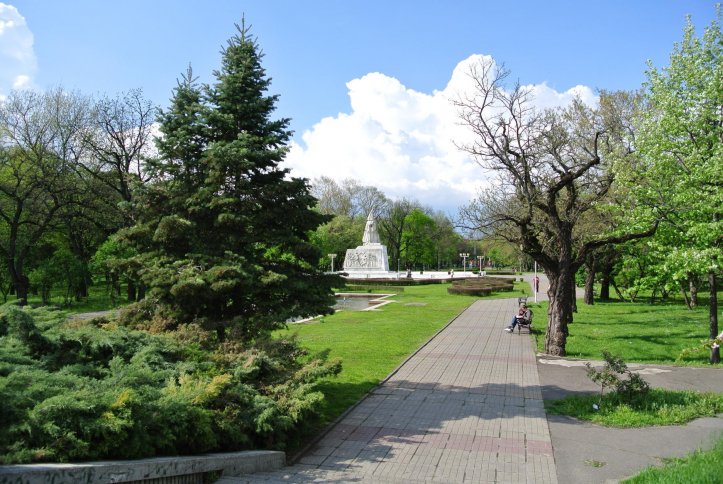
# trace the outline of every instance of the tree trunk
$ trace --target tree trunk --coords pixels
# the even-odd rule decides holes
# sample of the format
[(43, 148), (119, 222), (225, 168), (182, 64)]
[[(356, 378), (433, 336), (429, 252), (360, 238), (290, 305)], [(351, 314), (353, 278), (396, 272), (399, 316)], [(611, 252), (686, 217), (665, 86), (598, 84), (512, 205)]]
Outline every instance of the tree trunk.
[(29, 281), (27, 277), (22, 275), (14, 282), (16, 293), (16, 297), (22, 307), (27, 304), (29, 291)]
[(570, 292), (574, 284), (574, 272), (568, 267), (563, 268), (558, 272), (554, 272), (548, 269), (546, 270), (550, 283), (550, 287), (548, 291), (549, 302), (548, 315), (548, 324), (545, 342), (545, 353), (555, 356), (565, 356), (565, 350), (566, 340), (568, 333), (568, 324), (573, 320), (573, 310), (574, 292)]
[(136, 301), (136, 295), (137, 297), (135, 283), (131, 280), (129, 280), (127, 284), (127, 301), (132, 302)]
[(140, 301), (144, 299), (145, 298), (146, 286), (143, 284), (142, 284), (138, 286), (137, 301)]
[(689, 274), (688, 278), (689, 278), (690, 303), (691, 308), (694, 308), (698, 306), (698, 297), (697, 299), (698, 291), (698, 283), (697, 276), (693, 274)]
[(83, 276), (80, 281), (80, 284), (76, 291), (76, 299), (79, 300), (88, 297), (89, 286), (92, 281), (91, 277), (90, 277), (88, 268), (84, 266), (83, 272)]
[(601, 277), (600, 300), (603, 301), (610, 301), (610, 288), (613, 265), (612, 263), (607, 262), (602, 266)]
[(585, 287), (584, 300), (584, 304), (589, 305), (594, 305), (594, 282), (596, 273), (595, 268), (595, 258), (592, 256), (587, 259), (585, 266), (586, 270)]
[(685, 287), (684, 282), (681, 281), (680, 286), (681, 293), (684, 299), (684, 301), (688, 309), (692, 309), (692, 306)]
[(6, 262), (9, 275), (19, 305), (23, 306), (27, 304), (30, 283), (28, 277), (22, 273), (22, 264), (19, 269), (15, 263), (15, 258), (9, 257)]
[[(709, 290), (710, 294), (709, 299), (709, 319), (710, 327), (709, 336), (712, 340), (718, 337), (718, 316), (717, 293), (717, 284), (715, 272), (711, 271), (708, 275), (709, 283)], [(714, 346), (711, 350), (710, 363), (715, 364), (720, 362), (720, 346)]]

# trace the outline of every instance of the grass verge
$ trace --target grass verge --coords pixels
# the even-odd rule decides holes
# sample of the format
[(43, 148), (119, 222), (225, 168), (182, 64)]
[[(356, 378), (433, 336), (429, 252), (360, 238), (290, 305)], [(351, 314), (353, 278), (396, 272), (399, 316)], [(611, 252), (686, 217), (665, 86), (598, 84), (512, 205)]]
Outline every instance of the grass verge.
[[(545, 401), (546, 412), (553, 414), (569, 415), (579, 419), (610, 427), (631, 428), (658, 425), (677, 425), (686, 423), (696, 418), (715, 415), (723, 411), (723, 394), (651, 389), (642, 404), (633, 406), (622, 402), (614, 392), (608, 393), (601, 399), (597, 396), (569, 396), (559, 400)], [(599, 410), (594, 410), (593, 404), (599, 405)]]
[(721, 468), (723, 461), (723, 439), (720, 439), (713, 448), (707, 451), (697, 451), (687, 457), (666, 459), (664, 467), (658, 468), (650, 467), (634, 477), (621, 482), (627, 484), (668, 484), (691, 483), (720, 483), (722, 479), (721, 474)]

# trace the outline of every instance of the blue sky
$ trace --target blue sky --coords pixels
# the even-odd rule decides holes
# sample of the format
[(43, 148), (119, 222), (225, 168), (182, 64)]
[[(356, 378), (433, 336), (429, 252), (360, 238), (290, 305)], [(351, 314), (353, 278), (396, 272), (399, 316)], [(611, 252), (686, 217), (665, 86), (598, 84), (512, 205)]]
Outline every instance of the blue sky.
[(212, 81), (211, 72), (219, 65), (219, 51), (244, 13), (265, 54), (264, 64), (273, 81), (272, 92), (279, 94), (278, 115), (291, 118), (295, 142), (288, 162), (295, 174), (312, 178), (325, 174), (337, 179), (353, 178), (364, 184), (375, 184), (392, 197), (406, 196), (451, 213), (472, 196), (479, 183), (479, 168), (451, 148), (446, 137), (455, 137), (450, 115), (438, 115), (453, 83), (454, 72), (475, 54), (489, 56), (502, 63), (524, 84), (546, 87), (543, 94), (564, 103), (570, 93), (593, 93), (597, 89), (637, 89), (643, 81), (648, 58), (657, 66), (666, 66), (674, 42), (681, 40), (686, 13), (701, 31), (715, 16), (714, 2), (662, 0), (560, 1), (390, 1), (210, 0), (203, 2), (160, 0), (125, 1), (73, 0), (6, 0), (0, 3), (0, 96), (17, 87), (44, 89), (58, 85), (90, 94), (118, 92), (139, 87), (157, 106), (166, 107), (177, 79), (190, 63), (202, 81)]

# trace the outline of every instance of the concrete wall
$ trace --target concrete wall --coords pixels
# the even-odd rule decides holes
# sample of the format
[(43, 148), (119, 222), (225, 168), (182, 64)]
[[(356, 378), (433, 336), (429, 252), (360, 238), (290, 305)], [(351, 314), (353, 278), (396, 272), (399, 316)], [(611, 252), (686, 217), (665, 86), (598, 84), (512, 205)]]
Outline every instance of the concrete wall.
[(72, 464), (39, 464), (0, 466), (0, 484), (93, 483), (116, 483), (139, 482), (152, 480), (156, 483), (202, 482), (210, 477), (238, 476), (255, 472), (279, 469), (285, 465), (285, 453), (276, 451), (248, 451), (242, 452), (193, 456), (169, 457), (124, 461), (91, 462)]

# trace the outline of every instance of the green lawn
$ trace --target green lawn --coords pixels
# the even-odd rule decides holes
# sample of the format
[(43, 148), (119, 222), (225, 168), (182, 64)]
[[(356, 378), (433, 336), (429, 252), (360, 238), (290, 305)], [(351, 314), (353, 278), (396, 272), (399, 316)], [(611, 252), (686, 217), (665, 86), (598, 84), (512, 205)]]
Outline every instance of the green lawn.
[[(603, 303), (597, 302), (591, 306), (585, 305), (579, 299), (578, 311), (574, 316), (574, 321), (570, 326), (566, 347), (567, 357), (600, 360), (602, 351), (606, 350), (628, 362), (674, 364), (684, 350), (701, 346), (701, 341), (707, 339), (709, 333), (708, 306), (703, 306), (690, 310), (680, 302), (649, 304), (650, 303), (611, 302)], [(702, 350), (681, 359), (678, 363), (693, 365), (708, 365), (708, 350)], [(538, 331), (547, 327), (547, 302), (539, 304), (539, 309), (535, 311), (535, 320)], [(540, 331), (537, 335), (537, 347), (541, 352), (544, 348), (544, 335)]]
[(669, 484), (692, 483), (708, 483), (712, 484), (723, 482), (723, 439), (720, 439), (712, 449), (704, 452), (698, 451), (684, 458), (666, 459), (665, 464), (662, 468), (649, 468), (632, 478), (622, 481), (626, 484)]
[[(60, 289), (52, 290), (49, 305), (58, 307), (68, 315), (72, 314), (116, 309), (128, 304), (125, 285), (122, 287), (121, 294), (113, 299), (109, 296), (108, 289), (102, 284), (97, 284), (90, 287), (88, 296), (79, 301), (73, 299), (67, 304)], [(34, 306), (40, 306), (42, 302), (39, 295), (30, 294), (28, 298), (28, 304)], [(3, 303), (11, 302), (16, 299), (14, 295), (9, 295)]]
[[(690, 391), (677, 391), (653, 388), (640, 404), (626, 404), (620, 401), (614, 392), (605, 394), (601, 400), (598, 395), (569, 396), (563, 399), (544, 402), (547, 413), (566, 415), (605, 426), (621, 428), (631, 428), (661, 425), (680, 425), (701, 417), (714, 416), (723, 412), (723, 393), (702, 393)], [(599, 410), (593, 410), (593, 404), (599, 405)]]
[[(342, 372), (336, 377), (322, 383), (321, 389), (326, 396), (325, 422), (331, 421), (342, 413), (376, 385), (433, 335), (477, 298), (447, 294), (447, 283), (423, 286), (408, 286), (403, 292), (391, 298), (393, 302), (373, 311), (341, 311), (308, 323), (292, 325), (276, 334), (296, 334), (302, 345), (314, 353), (329, 350), (329, 356), (342, 358)], [(516, 282), (514, 292), (493, 293), (490, 298), (504, 298), (517, 297), (529, 291), (529, 284)]]

